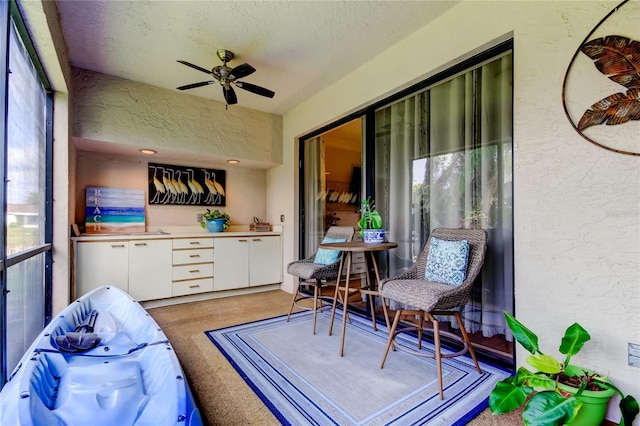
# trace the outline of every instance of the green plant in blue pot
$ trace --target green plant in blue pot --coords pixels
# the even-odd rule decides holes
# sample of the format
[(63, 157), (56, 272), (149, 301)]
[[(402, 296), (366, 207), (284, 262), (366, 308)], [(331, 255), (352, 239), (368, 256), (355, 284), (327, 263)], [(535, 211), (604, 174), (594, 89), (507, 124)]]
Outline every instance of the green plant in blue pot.
[(231, 219), (228, 214), (217, 209), (213, 210), (207, 209), (207, 211), (202, 214), (202, 220), (200, 223), (201, 227), (206, 229), (210, 232), (222, 232), (228, 229), (230, 225)]
[(626, 396), (605, 377), (585, 368), (570, 364), (571, 358), (576, 355), (590, 338), (589, 334), (579, 323), (574, 323), (566, 329), (559, 351), (566, 356), (562, 362), (541, 352), (538, 343), (538, 336), (509, 314), (504, 312), (506, 321), (515, 338), (531, 355), (527, 357), (526, 362), (537, 371), (532, 371), (523, 366), (519, 368), (515, 375), (497, 383), (489, 398), (489, 405), (493, 414), (501, 414), (511, 412), (524, 404), (522, 417), (525, 425), (546, 426), (558, 425), (581, 426), (599, 426), (604, 419), (609, 399), (617, 392), (621, 398), (619, 406), (622, 417), (620, 425), (631, 426), (639, 411), (638, 401), (631, 395)]
[(361, 201), (361, 210), (360, 208), (361, 217), (357, 224), (361, 228), (360, 236), (362, 236), (365, 243), (376, 243), (384, 241), (384, 229), (382, 229), (383, 221), (381, 216), (376, 209), (375, 202), (370, 196)]

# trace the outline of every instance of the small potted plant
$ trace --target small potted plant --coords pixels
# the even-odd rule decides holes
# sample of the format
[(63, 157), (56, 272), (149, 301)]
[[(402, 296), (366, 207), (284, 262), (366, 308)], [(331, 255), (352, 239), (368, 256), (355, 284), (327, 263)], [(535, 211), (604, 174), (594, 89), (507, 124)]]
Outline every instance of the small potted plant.
[(230, 225), (231, 219), (228, 214), (217, 209), (213, 210), (207, 209), (207, 211), (202, 214), (202, 220), (200, 223), (201, 227), (206, 229), (210, 232), (222, 232), (228, 229)]
[(365, 243), (372, 243), (383, 242), (385, 232), (382, 228), (383, 221), (381, 216), (375, 206), (375, 202), (370, 196), (361, 201), (361, 210), (360, 208), (361, 217), (357, 224), (361, 228), (360, 236), (362, 236)]
[(533, 372), (525, 367), (520, 367), (514, 376), (497, 383), (489, 398), (489, 405), (493, 414), (501, 414), (510, 412), (524, 405), (522, 417), (525, 425), (547, 426), (556, 425), (586, 426), (588, 425), (599, 426), (604, 418), (609, 400), (616, 392), (621, 398), (620, 406), (622, 417), (620, 424), (630, 426), (639, 411), (637, 400), (631, 395), (625, 396), (607, 378), (587, 369), (570, 364), (571, 357), (577, 354), (590, 337), (589, 333), (577, 323), (568, 327), (562, 340), (559, 351), (566, 356), (563, 362), (541, 352), (538, 346), (538, 336), (505, 311), (506, 321), (516, 340), (531, 354), (525, 361), (538, 371)]

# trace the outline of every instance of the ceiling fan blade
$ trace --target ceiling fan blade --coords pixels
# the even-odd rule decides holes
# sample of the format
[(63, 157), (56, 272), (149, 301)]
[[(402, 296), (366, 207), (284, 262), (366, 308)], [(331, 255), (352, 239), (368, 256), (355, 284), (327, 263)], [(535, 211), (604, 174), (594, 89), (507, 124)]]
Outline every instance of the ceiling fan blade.
[(252, 84), (244, 82), (235, 82), (234, 84), (238, 87), (253, 93), (266, 97), (273, 98), (275, 94), (275, 92), (257, 85)]
[(250, 65), (246, 63), (234, 67), (229, 74), (229, 78), (233, 80), (243, 78), (251, 74), (257, 70)]
[(237, 103), (237, 97), (235, 92), (231, 86), (227, 87), (223, 87), (223, 92), (227, 105), (232, 105)]
[(211, 70), (208, 70), (199, 66), (193, 64), (182, 60), (178, 60), (176, 61), (185, 65), (200, 71), (210, 75), (212, 74)]
[(199, 87), (212, 84), (216, 82), (214, 81), (203, 81), (205, 82), (200, 82), (177, 87), (177, 90), (185, 90)]

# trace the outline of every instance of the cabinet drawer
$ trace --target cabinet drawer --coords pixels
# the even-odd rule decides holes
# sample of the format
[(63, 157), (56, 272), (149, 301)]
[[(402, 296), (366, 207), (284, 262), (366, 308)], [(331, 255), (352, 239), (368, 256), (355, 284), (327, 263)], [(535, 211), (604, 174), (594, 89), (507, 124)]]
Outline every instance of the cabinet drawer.
[(366, 263), (362, 262), (364, 263), (360, 263), (354, 264), (352, 262), (351, 269), (351, 273), (354, 274), (361, 273), (365, 273), (366, 271)]
[(173, 250), (173, 265), (181, 265), (197, 263), (207, 263), (213, 262), (213, 249), (209, 248), (203, 249), (197, 249)]
[(203, 279), (190, 280), (186, 281), (174, 282), (172, 285), (172, 296), (179, 296), (213, 291), (213, 278), (205, 278)]
[(213, 248), (213, 237), (204, 237), (202, 238), (173, 238), (173, 249), (181, 249), (204, 248)]
[(365, 253), (361, 252), (355, 252), (357, 253), (352, 253), (352, 264), (359, 263), (364, 263), (365, 261)]
[(175, 286), (175, 281), (180, 281), (193, 279), (200, 278), (204, 278), (213, 277), (213, 263), (207, 263), (203, 264), (198, 264), (178, 266), (174, 266), (172, 271), (172, 277)]

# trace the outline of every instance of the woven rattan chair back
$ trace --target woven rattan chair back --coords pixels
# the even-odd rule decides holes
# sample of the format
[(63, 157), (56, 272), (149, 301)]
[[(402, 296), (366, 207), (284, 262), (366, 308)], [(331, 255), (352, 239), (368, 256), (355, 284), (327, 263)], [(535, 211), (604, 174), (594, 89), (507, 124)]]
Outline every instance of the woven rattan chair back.
[[(338, 277), (340, 264), (339, 260), (329, 265), (323, 265), (314, 263), (315, 253), (307, 258), (292, 262), (287, 265), (287, 272), (297, 278), (295, 283), (291, 306), (287, 319), (288, 322), (295, 306), (304, 310), (313, 310), (313, 334), (315, 334), (317, 313), (324, 305), (324, 302), (331, 306), (334, 297), (322, 295), (322, 288), (334, 284)], [(343, 226), (330, 226), (324, 237), (329, 238), (345, 239), (347, 241), (351, 241), (354, 234), (354, 228)], [(313, 287), (313, 297), (301, 291), (301, 284)], [(301, 305), (299, 302), (312, 299), (313, 303), (311, 307)]]

